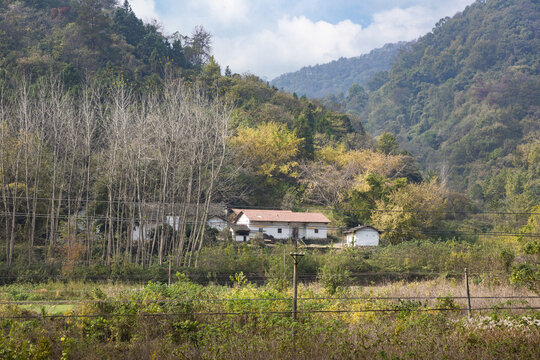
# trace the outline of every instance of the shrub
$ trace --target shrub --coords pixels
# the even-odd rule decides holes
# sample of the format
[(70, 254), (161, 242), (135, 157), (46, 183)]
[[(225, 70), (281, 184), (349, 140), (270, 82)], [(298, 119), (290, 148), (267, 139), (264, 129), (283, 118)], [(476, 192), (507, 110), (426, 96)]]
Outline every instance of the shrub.
[(340, 288), (346, 286), (350, 281), (350, 271), (345, 269), (338, 264), (332, 263), (326, 263), (319, 271), (318, 278), (327, 292), (331, 295), (335, 294)]
[(537, 293), (539, 293), (540, 287), (540, 266), (534, 266), (530, 264), (520, 264), (514, 268), (512, 273), (510, 279), (511, 284), (518, 286), (524, 286)]

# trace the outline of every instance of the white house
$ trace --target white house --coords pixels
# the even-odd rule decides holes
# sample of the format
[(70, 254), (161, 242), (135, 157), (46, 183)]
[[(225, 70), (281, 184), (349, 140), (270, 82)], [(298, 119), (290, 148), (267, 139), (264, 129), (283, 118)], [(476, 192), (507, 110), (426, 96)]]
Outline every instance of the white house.
[(215, 215), (210, 217), (209, 217), (206, 223), (209, 227), (217, 230), (221, 232), (222, 231), (229, 226), (229, 223), (225, 217)]
[(346, 244), (350, 246), (379, 246), (380, 231), (374, 227), (365, 225), (361, 225), (350, 229), (344, 232), (345, 236)]
[[(327, 239), (327, 225), (331, 221), (320, 213), (296, 212), (288, 210), (270, 210), (248, 209), (232, 209), (236, 216), (235, 225), (245, 225), (249, 230), (248, 238), (251, 239), (260, 236), (264, 236), (283, 240), (292, 238), (307, 239)], [(238, 240), (240, 237), (233, 233), (235, 240)], [(244, 235), (240, 239), (244, 239)]]

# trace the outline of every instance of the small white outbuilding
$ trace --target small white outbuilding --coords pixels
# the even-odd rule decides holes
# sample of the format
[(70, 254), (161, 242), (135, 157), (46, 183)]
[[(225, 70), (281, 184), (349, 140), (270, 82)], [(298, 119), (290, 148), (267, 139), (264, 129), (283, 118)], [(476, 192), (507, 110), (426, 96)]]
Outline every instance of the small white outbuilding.
[(222, 231), (229, 226), (229, 223), (225, 217), (214, 215), (209, 218), (206, 222), (209, 227), (215, 229), (219, 231)]
[(380, 237), (381, 231), (371, 226), (365, 225), (361, 225), (350, 229), (344, 232), (346, 244), (349, 246), (378, 246)]

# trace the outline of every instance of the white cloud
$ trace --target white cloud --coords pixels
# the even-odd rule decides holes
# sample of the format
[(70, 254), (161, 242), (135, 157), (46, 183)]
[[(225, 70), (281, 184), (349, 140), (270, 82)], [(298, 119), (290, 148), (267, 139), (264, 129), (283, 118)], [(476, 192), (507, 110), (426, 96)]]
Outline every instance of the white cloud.
[[(475, 0), (411, 0), (405, 2), (410, 6), (386, 7), (391, 4), (400, 4), (395, 0), (382, 0), (379, 9), (385, 7), (387, 9), (372, 14), (370, 24), (363, 27), (352, 20), (345, 20), (335, 23), (324, 21), (315, 21), (304, 15), (310, 7), (313, 18), (320, 8), (319, 18), (325, 19), (327, 12), (333, 9), (339, 13), (340, 6), (350, 4), (349, 0), (338, 0), (331, 8), (327, 3), (320, 0), (182, 0), (130, 0), (133, 9), (137, 15), (146, 21), (157, 19), (163, 22), (167, 33), (178, 32), (188, 35), (196, 25), (202, 25), (214, 35), (213, 47), (216, 58), (224, 68), (228, 64), (235, 73), (251, 72), (270, 79), (286, 72), (295, 71), (304, 66), (325, 63), (341, 57), (357, 56), (390, 42), (413, 40), (430, 31), (438, 20), (445, 16), (451, 16), (462, 10)], [(348, 14), (342, 14), (336, 18), (346, 19)]]
[(248, 20), (249, 2), (245, 0), (195, 0), (191, 2), (197, 7), (201, 8), (207, 16), (218, 21), (219, 22), (227, 25), (236, 22), (242, 22)]
[(147, 22), (154, 19), (158, 19), (159, 17), (156, 11), (156, 5), (154, 0), (130, 0), (130, 4), (132, 9), (137, 16)]
[(387, 43), (413, 40), (430, 31), (441, 17), (453, 15), (474, 0), (456, 0), (453, 7), (447, 4), (435, 9), (422, 6), (413, 6), (406, 8), (395, 8), (373, 14), (373, 22), (365, 28), (348, 20), (342, 21), (335, 24), (323, 21), (314, 22), (304, 16), (292, 17), (281, 17), (274, 30), (265, 29), (252, 34), (226, 38), (216, 36), (214, 43), (214, 52), (219, 63), (224, 66), (229, 65), (233, 72), (250, 72), (271, 79), (283, 73), (297, 70), (303, 66), (324, 63), (343, 57), (358, 56)]
[(275, 76), (287, 69), (291, 70), (314, 61), (330, 61), (337, 56), (354, 56), (356, 52), (354, 46), (356, 36), (363, 28), (359, 25), (355, 24), (349, 20), (342, 21), (335, 25), (323, 21), (313, 22), (305, 17), (284, 18), (278, 21), (276, 32), (265, 30), (255, 34), (230, 39), (216, 37), (214, 51), (219, 62), (224, 65), (230, 65), (233, 71), (241, 72), (249, 71), (262, 76)]

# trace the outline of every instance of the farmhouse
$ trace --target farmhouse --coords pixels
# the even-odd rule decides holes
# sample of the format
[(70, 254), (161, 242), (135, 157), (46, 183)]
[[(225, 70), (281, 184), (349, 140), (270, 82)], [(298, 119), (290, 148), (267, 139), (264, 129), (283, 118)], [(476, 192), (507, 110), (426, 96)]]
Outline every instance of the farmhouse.
[(350, 246), (379, 246), (379, 239), (381, 231), (371, 226), (361, 225), (350, 229), (344, 232), (346, 244)]
[[(242, 236), (232, 227), (233, 234), (233, 238), (238, 241), (245, 241), (259, 236), (283, 240), (292, 238), (307, 239), (327, 239), (327, 225), (331, 221), (321, 213), (295, 212), (288, 210), (271, 210), (249, 209), (231, 209), (236, 216), (235, 225), (239, 226), (244, 225), (240, 228), (243, 232)], [(246, 235), (246, 226), (250, 233)]]
[[(152, 203), (146, 203), (140, 206), (140, 213), (135, 219), (135, 224), (133, 228), (131, 237), (133, 241), (139, 241), (144, 237), (146, 240), (152, 232), (161, 226), (168, 225), (177, 232), (184, 223), (189, 225), (200, 221), (206, 209), (203, 204), (175, 204), (173, 207), (168, 204)], [(221, 231), (228, 226), (226, 205), (214, 203), (209, 205), (208, 210), (206, 224), (210, 227)]]

